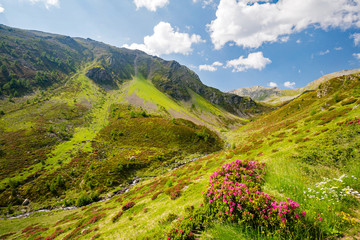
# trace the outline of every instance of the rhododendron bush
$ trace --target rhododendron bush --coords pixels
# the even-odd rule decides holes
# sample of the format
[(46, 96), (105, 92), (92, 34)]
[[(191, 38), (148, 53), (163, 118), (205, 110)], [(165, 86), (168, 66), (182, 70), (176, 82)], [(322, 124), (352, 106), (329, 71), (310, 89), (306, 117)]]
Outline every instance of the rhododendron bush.
[(202, 229), (204, 223), (214, 220), (220, 220), (250, 225), (254, 227), (261, 227), (270, 233), (274, 232), (281, 235), (290, 235), (295, 226), (299, 227), (301, 223), (301, 219), (305, 216), (305, 212), (300, 212), (299, 208), (299, 204), (290, 199), (285, 202), (277, 202), (274, 197), (261, 191), (261, 186), (264, 182), (264, 164), (255, 161), (243, 160), (235, 160), (234, 162), (225, 164), (218, 170), (214, 172), (210, 178), (209, 184), (204, 195), (204, 202), (200, 208), (193, 211), (189, 214), (178, 221), (176, 226), (167, 234), (168, 239), (194, 239), (194, 232)]

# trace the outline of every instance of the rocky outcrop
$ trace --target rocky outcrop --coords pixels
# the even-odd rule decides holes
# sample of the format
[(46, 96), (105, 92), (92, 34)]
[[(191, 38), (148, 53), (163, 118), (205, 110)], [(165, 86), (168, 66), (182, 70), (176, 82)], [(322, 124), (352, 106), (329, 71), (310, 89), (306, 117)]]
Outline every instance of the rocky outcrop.
[(107, 70), (103, 68), (99, 67), (95, 67), (95, 68), (90, 69), (86, 74), (87, 77), (91, 79), (98, 84), (104, 87), (105, 88), (117, 88), (117, 86), (113, 78), (111, 73)]
[(104, 69), (99, 67), (97, 67), (90, 69), (86, 74), (86, 76), (93, 80), (97, 83), (102, 84), (108, 84), (113, 82), (112, 76)]

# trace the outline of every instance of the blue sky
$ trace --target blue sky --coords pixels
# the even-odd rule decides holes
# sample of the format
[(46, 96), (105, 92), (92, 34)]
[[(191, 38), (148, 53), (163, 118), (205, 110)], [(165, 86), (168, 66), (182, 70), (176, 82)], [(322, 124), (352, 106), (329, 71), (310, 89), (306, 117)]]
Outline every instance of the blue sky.
[(276, 86), (283, 89), (302, 87), (325, 74), (346, 69), (359, 68), (360, 58), (360, 0), (232, 0), (24, 0), (0, 0), (0, 23), (13, 27), (36, 30), (78, 37), (90, 38), (116, 46), (141, 49), (150, 54), (159, 56), (167, 60), (175, 60), (194, 70), (205, 84), (222, 90), (227, 90), (258, 85), (265, 86)]

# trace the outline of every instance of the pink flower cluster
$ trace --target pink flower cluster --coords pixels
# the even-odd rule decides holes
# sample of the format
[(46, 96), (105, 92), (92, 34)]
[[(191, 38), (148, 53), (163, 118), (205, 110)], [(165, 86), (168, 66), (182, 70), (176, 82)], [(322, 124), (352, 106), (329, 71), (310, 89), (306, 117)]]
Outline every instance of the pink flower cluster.
[(291, 232), (291, 228), (295, 226), (305, 215), (305, 212), (299, 213), (299, 204), (291, 199), (285, 202), (277, 202), (274, 197), (261, 191), (261, 186), (264, 182), (264, 164), (255, 161), (243, 160), (235, 160), (233, 163), (225, 164), (211, 175), (210, 181), (204, 196), (204, 203), (200, 205), (200, 209), (195, 209), (192, 213), (184, 218), (180, 218), (175, 226), (167, 235), (168, 239), (195, 239), (193, 234), (194, 230), (203, 228), (203, 224), (217, 219), (240, 223), (246, 223), (256, 227), (263, 227), (271, 232), (284, 233)]
[(355, 119), (351, 120), (345, 120), (347, 121), (337, 123), (338, 126), (343, 126), (356, 125), (360, 125), (360, 120), (355, 117)]
[(246, 222), (254, 225), (275, 228), (285, 228), (287, 224), (299, 219), (302, 214), (298, 215), (297, 211), (299, 204), (290, 199), (286, 202), (276, 202), (273, 196), (260, 191), (261, 184), (264, 182), (264, 165), (254, 161), (243, 160), (245, 161), (236, 160), (235, 162), (223, 165), (221, 169), (212, 174), (205, 196), (205, 207), (209, 208), (209, 212), (215, 217), (223, 220), (234, 221), (241, 223)]

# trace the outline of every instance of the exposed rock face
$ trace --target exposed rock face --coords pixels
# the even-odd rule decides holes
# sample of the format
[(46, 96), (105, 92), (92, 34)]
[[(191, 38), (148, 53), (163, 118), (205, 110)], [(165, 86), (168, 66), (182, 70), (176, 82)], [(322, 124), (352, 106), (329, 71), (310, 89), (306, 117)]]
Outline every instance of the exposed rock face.
[(97, 67), (89, 70), (86, 74), (86, 76), (95, 81), (96, 83), (101, 84), (111, 84), (113, 83), (113, 79), (111, 75), (105, 69), (98, 67)]

